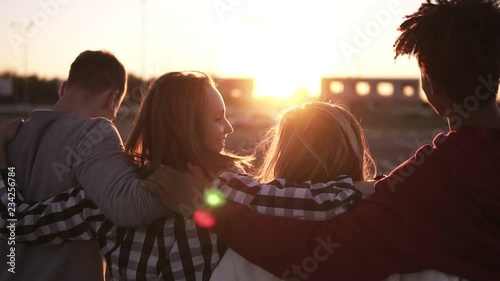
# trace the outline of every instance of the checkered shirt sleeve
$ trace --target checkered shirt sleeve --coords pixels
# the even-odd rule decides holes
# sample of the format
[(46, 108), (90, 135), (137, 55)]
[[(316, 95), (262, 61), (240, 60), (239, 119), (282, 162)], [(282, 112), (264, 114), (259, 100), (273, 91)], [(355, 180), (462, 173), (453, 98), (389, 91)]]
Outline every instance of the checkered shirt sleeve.
[(324, 183), (311, 183), (310, 181), (296, 185), (283, 179), (277, 179), (265, 184), (260, 183), (252, 177), (248, 175), (229, 172), (224, 172), (212, 182), (212, 186), (219, 189), (229, 200), (242, 204), (247, 205), (255, 211), (265, 215), (295, 218), (318, 221), (326, 220), (330, 219), (352, 207), (362, 199), (362, 193), (353, 186), (352, 178), (345, 176), (339, 177), (332, 181)]
[[(16, 241), (37, 244), (58, 244), (68, 240), (86, 240), (98, 238), (102, 254), (108, 262), (108, 272), (113, 280), (209, 280), (212, 271), (219, 261), (225, 249), (215, 235), (196, 225), (192, 219), (186, 219), (178, 215), (170, 216), (160, 219), (149, 225), (132, 228), (117, 227), (104, 216), (93, 202), (86, 198), (84, 189), (76, 187), (43, 202), (25, 202), (17, 187), (15, 197)], [(262, 184), (247, 175), (225, 172), (212, 182), (229, 200), (248, 205), (256, 211), (267, 215), (293, 217), (311, 220), (321, 220), (328, 219), (346, 210), (361, 199), (361, 193), (352, 186), (352, 180), (346, 176), (330, 182), (314, 184), (307, 182), (296, 186), (282, 179)], [(10, 201), (5, 182), (0, 179), (0, 233), (4, 238), (8, 233), (7, 225), (9, 221), (7, 206)]]

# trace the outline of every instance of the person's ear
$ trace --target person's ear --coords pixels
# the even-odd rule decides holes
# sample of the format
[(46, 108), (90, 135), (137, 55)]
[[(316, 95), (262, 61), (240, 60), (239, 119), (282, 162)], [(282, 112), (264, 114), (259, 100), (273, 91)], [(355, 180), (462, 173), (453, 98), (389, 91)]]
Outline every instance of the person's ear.
[(424, 77), (425, 81), (426, 79), (427, 86), (429, 93), (427, 93), (431, 96), (434, 96), (435, 92), (434, 90), (435, 86), (431, 78), (426, 74)]
[(428, 82), (429, 92), (430, 90), (429, 95), (432, 96), (439, 96), (444, 98), (448, 96), (447, 95), (446, 90), (442, 87), (440, 83), (439, 83), (429, 75), (425, 75), (426, 78)]
[(114, 110), (118, 101), (119, 97), (119, 91), (117, 90), (109, 90), (105, 95), (105, 101), (104, 105), (105, 109), (109, 109)]
[(62, 82), (62, 83), (59, 89), (59, 99), (60, 99), (65, 95), (66, 91), (66, 89), (67, 81), (66, 81)]

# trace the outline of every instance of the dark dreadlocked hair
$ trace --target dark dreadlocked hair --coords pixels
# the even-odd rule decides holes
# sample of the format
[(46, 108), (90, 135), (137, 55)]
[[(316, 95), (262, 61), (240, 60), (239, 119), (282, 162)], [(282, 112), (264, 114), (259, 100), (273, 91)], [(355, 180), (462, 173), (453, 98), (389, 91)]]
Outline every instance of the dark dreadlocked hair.
[(455, 102), (462, 103), (466, 97), (475, 93), (476, 89), (481, 83), (480, 76), (487, 81), (497, 82), (487, 99), (480, 101), (480, 105), (484, 105), (495, 99), (498, 87), (500, 68), (500, 15), (499, 0), (439, 0), (435, 1), (427, 0), (416, 13), (406, 16), (406, 20), (400, 25), (399, 29), (402, 33), (394, 44), (396, 54), (395, 58), (401, 55), (415, 55), (420, 66), (424, 67), (427, 74), (441, 85)]

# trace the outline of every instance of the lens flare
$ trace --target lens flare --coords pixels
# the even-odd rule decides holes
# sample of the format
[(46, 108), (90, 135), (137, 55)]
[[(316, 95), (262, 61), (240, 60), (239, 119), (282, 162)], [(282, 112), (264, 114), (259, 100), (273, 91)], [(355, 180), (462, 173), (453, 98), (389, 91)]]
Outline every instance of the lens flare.
[(205, 191), (204, 198), (206, 204), (210, 207), (218, 207), (224, 204), (225, 204), (226, 200), (225, 196), (219, 191), (216, 189), (209, 189)]
[(215, 224), (215, 220), (214, 216), (207, 211), (203, 210), (197, 210), (193, 213), (193, 217), (197, 225), (201, 226), (199, 227), (208, 228), (213, 227)]

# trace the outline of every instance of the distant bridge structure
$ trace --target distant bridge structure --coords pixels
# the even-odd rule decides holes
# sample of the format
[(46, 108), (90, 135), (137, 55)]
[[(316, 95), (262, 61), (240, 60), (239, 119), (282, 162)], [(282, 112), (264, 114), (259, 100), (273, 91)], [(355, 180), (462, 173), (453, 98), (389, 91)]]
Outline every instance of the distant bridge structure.
[(250, 78), (214, 78), (217, 88), (221, 94), (224, 98), (225, 102), (230, 105), (244, 105), (248, 105), (252, 100), (252, 96), (254, 88), (254, 79)]
[(322, 78), (320, 100), (338, 101), (347, 106), (355, 113), (363, 112), (372, 113), (418, 113), (422, 108), (423, 101), (421, 99), (419, 94), (420, 90), (420, 81), (416, 79), (388, 78)]

